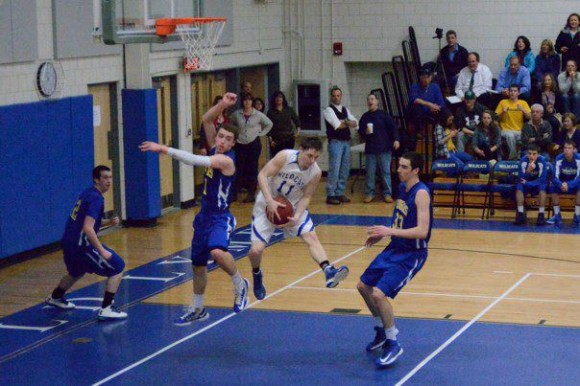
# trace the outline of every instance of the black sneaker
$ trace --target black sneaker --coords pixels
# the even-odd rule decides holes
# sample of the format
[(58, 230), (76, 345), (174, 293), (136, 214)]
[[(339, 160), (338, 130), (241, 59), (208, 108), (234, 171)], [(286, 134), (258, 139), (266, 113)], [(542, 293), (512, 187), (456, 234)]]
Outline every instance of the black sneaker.
[(350, 203), (351, 201), (351, 199), (344, 195), (340, 195), (342, 196), (337, 196), (336, 199), (342, 203)]
[(545, 213), (539, 213), (538, 216), (536, 224), (538, 226), (542, 226), (546, 225)]
[(525, 215), (523, 212), (518, 212), (517, 211), (515, 220), (513, 224), (516, 225), (521, 225), (525, 224), (526, 220)]
[(341, 203), (341, 202), (338, 198), (333, 196), (328, 196), (326, 200), (326, 203), (330, 205), (340, 205)]

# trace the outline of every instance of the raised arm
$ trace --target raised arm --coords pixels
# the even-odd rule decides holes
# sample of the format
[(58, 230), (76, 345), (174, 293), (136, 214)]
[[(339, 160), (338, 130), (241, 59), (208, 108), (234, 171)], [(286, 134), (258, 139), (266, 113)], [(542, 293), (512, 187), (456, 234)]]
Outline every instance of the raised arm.
[(217, 133), (215, 127), (214, 122), (222, 112), (237, 103), (237, 95), (234, 93), (226, 93), (222, 98), (220, 102), (210, 108), (203, 116), (203, 125), (206, 136), (206, 139), (210, 146), (213, 146), (215, 142), (215, 137)]

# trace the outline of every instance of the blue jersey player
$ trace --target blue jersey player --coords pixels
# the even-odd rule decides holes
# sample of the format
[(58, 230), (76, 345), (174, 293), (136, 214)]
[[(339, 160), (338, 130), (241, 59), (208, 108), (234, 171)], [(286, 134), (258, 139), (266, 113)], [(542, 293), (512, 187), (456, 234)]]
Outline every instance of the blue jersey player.
[(375, 319), (377, 323), (375, 339), (365, 347), (370, 352), (382, 347), (382, 355), (376, 359), (377, 367), (384, 368), (394, 364), (403, 351), (397, 340), (398, 331), (395, 326), (393, 307), (387, 298), (394, 299), (399, 292), (422, 268), (427, 258), (427, 250), (431, 232), (433, 214), (429, 190), (419, 179), (419, 174), (423, 164), (422, 156), (413, 152), (407, 152), (399, 160), (398, 173), (401, 183), (399, 187), (399, 197), (395, 203), (391, 227), (376, 225), (368, 228), (366, 246), (370, 247), (386, 236), (391, 236), (391, 242), (371, 263), (361, 276), (357, 288)]
[(110, 168), (101, 165), (94, 168), (93, 173), (94, 186), (87, 189), (79, 197), (66, 223), (64, 234), (61, 240), (65, 263), (68, 273), (61, 280), (51, 295), (47, 300), (47, 304), (64, 309), (70, 309), (75, 308), (74, 303), (67, 301), (64, 295), (85, 273), (94, 273), (108, 278), (101, 308), (98, 312), (98, 320), (113, 320), (126, 318), (127, 314), (119, 310), (113, 306), (113, 300), (120, 283), (125, 264), (122, 258), (114, 251), (101, 243), (97, 235), (101, 225), (116, 225), (120, 222), (116, 216), (109, 220), (103, 219), (104, 211), (104, 194), (112, 187), (112, 174)]
[(204, 179), (204, 187), (200, 211), (196, 216), (193, 223), (194, 233), (191, 249), (191, 255), (193, 271), (193, 303), (186, 313), (174, 322), (180, 326), (188, 325), (195, 321), (202, 321), (208, 319), (209, 315), (204, 306), (204, 295), (207, 283), (207, 261), (212, 258), (233, 280), (235, 297), (233, 311), (240, 312), (247, 306), (249, 285), (248, 280), (243, 279), (228, 249), (230, 236), (236, 225), (234, 216), (230, 212), (229, 207), (234, 194), (235, 172), (235, 154), (233, 150), (238, 131), (235, 126), (225, 124), (216, 132), (214, 121), (225, 109), (236, 104), (237, 94), (227, 93), (218, 104), (214, 105), (203, 117), (203, 124), (207, 139), (210, 143), (216, 141), (208, 156), (196, 155), (152, 142), (143, 142), (140, 146), (141, 150), (165, 154), (184, 163), (194, 166), (207, 167)]
[(546, 225), (545, 214), (545, 208), (547, 184), (547, 165), (544, 157), (540, 155), (540, 148), (537, 144), (533, 143), (527, 146), (527, 154), (519, 161), (519, 181), (516, 187), (516, 195), (517, 211), (514, 225), (523, 225), (526, 221), (526, 216), (524, 211), (525, 195), (529, 193), (539, 195), (539, 211), (536, 225), (541, 226)]
[(560, 194), (575, 194), (575, 212), (572, 224), (575, 227), (580, 227), (580, 155), (576, 151), (576, 143), (572, 140), (566, 140), (563, 147), (563, 153), (558, 155), (555, 162), (551, 188), (554, 216), (547, 221), (548, 224), (552, 224), (559, 225), (562, 220), (560, 209)]

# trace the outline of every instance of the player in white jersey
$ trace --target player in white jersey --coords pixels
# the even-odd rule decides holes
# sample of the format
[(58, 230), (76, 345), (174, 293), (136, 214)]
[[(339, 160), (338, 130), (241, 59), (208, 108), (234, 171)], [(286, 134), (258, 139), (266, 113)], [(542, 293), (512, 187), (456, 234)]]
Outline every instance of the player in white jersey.
[[(258, 182), (260, 189), (253, 211), (252, 231), (251, 238), (252, 243), (249, 255), (253, 270), (254, 284), (254, 294), (259, 301), (266, 296), (266, 290), (263, 284), (263, 275), (260, 269), (262, 255), (271, 237), (278, 227), (282, 229), (286, 238), (299, 236), (308, 246), (313, 259), (325, 273), (326, 283), (327, 288), (333, 288), (348, 276), (349, 271), (347, 267), (343, 266), (337, 269), (329, 263), (326, 253), (315, 232), (315, 227), (307, 209), (311, 199), (321, 178), (321, 171), (316, 162), (322, 149), (322, 144), (319, 138), (315, 137), (305, 138), (300, 145), (300, 150), (285, 150), (280, 152), (265, 165), (258, 175)], [(294, 216), (289, 218), (289, 222), (281, 226), (275, 226), (268, 218), (266, 214), (266, 207), (272, 215), (278, 216), (277, 209), (281, 204), (273, 199), (278, 196), (285, 196), (291, 203), (294, 210)]]

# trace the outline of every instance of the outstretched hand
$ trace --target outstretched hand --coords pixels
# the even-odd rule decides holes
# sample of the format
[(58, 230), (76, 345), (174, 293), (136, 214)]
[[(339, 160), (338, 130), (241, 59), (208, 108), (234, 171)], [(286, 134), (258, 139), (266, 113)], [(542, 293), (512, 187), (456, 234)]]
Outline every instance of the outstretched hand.
[(144, 141), (139, 147), (142, 152), (152, 151), (150, 152), (153, 152), (158, 153), (163, 151), (163, 145), (161, 145), (157, 143), (149, 141)]
[(383, 237), (378, 237), (379, 236), (375, 237), (371, 237), (367, 238), (366, 243), (365, 241), (365, 246), (368, 248), (372, 246), (376, 243), (380, 241)]

